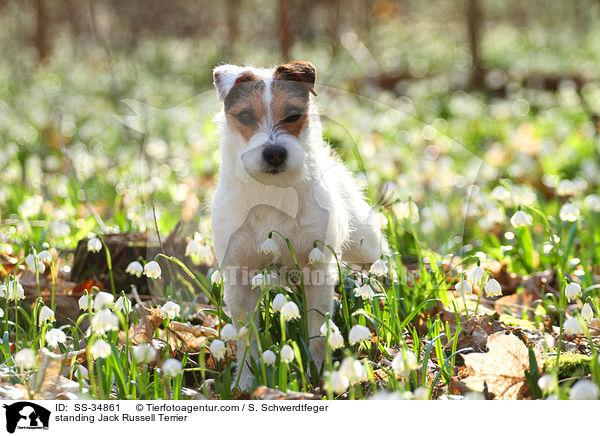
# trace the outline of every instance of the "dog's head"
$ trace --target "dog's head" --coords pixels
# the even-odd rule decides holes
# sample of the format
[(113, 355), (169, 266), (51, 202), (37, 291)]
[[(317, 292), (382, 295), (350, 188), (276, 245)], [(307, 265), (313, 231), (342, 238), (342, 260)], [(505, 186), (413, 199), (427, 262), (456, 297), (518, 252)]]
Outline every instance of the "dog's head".
[(213, 72), (214, 84), (223, 103), (227, 134), (233, 137), (228, 150), (223, 150), (223, 159), (235, 159), (237, 164), (241, 164), (247, 174), (264, 183), (271, 184), (281, 184), (284, 179), (289, 181), (302, 173), (308, 137), (310, 94), (316, 95), (314, 88), (316, 70), (310, 62), (289, 62), (271, 69), (262, 69), (229, 65), (218, 66)]

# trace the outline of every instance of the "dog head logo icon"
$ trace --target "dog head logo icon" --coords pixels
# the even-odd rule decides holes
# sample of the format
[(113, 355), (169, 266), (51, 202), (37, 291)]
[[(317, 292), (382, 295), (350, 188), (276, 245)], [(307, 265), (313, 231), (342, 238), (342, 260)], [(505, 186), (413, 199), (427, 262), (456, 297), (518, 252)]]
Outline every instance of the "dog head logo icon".
[(43, 407), (34, 403), (22, 401), (23, 402), (17, 402), (10, 405), (4, 405), (6, 416), (6, 426), (8, 433), (14, 433), (17, 428), (36, 429), (47, 429), (48, 427), (51, 412)]

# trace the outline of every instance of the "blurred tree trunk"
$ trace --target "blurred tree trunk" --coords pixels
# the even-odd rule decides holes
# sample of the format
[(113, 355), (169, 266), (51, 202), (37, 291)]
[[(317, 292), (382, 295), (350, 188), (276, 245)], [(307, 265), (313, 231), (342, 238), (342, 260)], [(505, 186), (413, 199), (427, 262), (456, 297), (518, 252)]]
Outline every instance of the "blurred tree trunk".
[(468, 0), (467, 21), (468, 38), (472, 61), (472, 68), (470, 80), (470, 86), (474, 88), (483, 88), (486, 71), (484, 67), (481, 65), (480, 54), (480, 44), (482, 17), (480, 0)]
[(339, 34), (340, 20), (340, 4), (341, 0), (329, 0), (328, 5), (330, 10), (329, 13), (329, 24), (328, 29), (330, 44), (332, 51), (332, 56), (336, 57), (339, 50), (340, 42), (338, 32)]
[(279, 42), (282, 61), (287, 63), (290, 59), (290, 54), (293, 42), (290, 26), (290, 22), (289, 5), (287, 0), (279, 0), (278, 5), (279, 31)]
[(83, 27), (78, 6), (73, 0), (64, 0), (65, 7), (67, 16), (74, 35), (78, 38), (83, 32)]
[(49, 21), (46, 0), (36, 0), (36, 27), (35, 44), (38, 55), (38, 59), (41, 63), (47, 56), (49, 51), (48, 34), (48, 25)]
[(239, 0), (227, 0), (226, 5), (227, 9), (226, 14), (227, 38), (227, 45), (226, 49), (229, 59), (233, 58), (235, 51), (235, 47), (239, 29), (238, 22), (238, 10), (240, 2)]

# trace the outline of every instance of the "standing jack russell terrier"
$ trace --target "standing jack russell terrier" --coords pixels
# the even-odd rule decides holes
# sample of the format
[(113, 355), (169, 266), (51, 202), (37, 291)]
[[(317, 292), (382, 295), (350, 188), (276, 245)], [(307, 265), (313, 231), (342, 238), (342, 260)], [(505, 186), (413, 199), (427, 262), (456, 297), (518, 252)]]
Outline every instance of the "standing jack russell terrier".
[[(303, 274), (307, 307), (309, 348), (316, 367), (320, 368), (325, 356), (325, 342), (319, 332), (324, 320), (323, 315), (331, 311), (335, 283), (338, 278), (335, 260), (332, 253), (322, 243), (329, 245), (347, 262), (362, 264), (374, 262), (388, 248), (379, 228), (373, 221), (372, 212), (345, 166), (333, 155), (323, 139), (320, 121), (311, 97), (316, 94), (314, 89), (316, 70), (310, 62), (292, 62), (270, 69), (224, 65), (215, 68), (213, 78), (223, 110), (217, 117), (220, 128), (222, 161), (219, 171), (218, 185), (212, 205), (212, 232), (217, 259), (224, 276), (224, 299), (237, 329), (252, 319), (257, 320), (259, 290), (252, 288), (248, 277), (273, 264), (278, 264), (290, 271), (296, 270), (295, 262), (283, 239), (274, 232), (268, 249), (258, 250), (273, 230), (289, 239)], [(251, 372), (247, 361), (242, 363), (247, 340), (239, 339), (237, 351), (238, 366), (242, 369), (239, 386), (245, 390), (251, 386)], [(309, 262), (309, 255), (316, 241), (326, 257), (318, 262)]]

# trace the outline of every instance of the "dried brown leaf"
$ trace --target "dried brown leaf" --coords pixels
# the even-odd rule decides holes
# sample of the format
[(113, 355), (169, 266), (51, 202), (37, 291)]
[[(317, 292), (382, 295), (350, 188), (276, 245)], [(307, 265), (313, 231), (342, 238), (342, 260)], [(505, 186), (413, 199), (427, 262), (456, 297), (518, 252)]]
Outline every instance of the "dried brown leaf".
[[(487, 341), (488, 353), (472, 353), (463, 356), (469, 376), (462, 381), (471, 389), (483, 393), (486, 383), (490, 393), (494, 394), (496, 399), (522, 399), (529, 396), (528, 387), (525, 376), (525, 371), (529, 369), (529, 358), (528, 349), (518, 337), (511, 333), (500, 332), (489, 336)], [(538, 350), (534, 348), (534, 352), (540, 369), (543, 365), (541, 355)]]
[[(141, 317), (138, 324), (130, 327), (129, 334), (132, 345), (138, 345), (142, 343), (151, 343), (154, 337), (154, 333), (158, 327), (162, 324), (163, 317), (158, 309), (144, 307), (148, 313)], [(119, 340), (120, 344), (124, 344), (126, 341), (126, 334), (122, 330), (119, 334)]]

